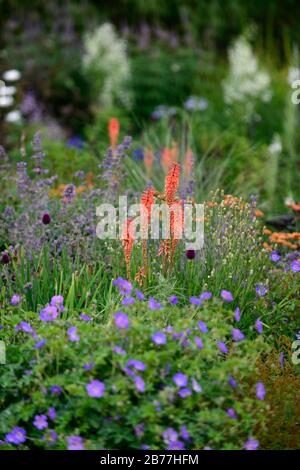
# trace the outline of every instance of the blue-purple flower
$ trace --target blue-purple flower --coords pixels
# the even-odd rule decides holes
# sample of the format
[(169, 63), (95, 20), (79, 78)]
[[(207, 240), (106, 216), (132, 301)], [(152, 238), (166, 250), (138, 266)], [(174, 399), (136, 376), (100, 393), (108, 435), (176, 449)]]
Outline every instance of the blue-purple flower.
[(149, 299), (148, 306), (150, 310), (160, 310), (162, 309), (162, 305), (158, 302), (152, 297)]
[(217, 342), (217, 345), (221, 353), (222, 352), (223, 354), (227, 354), (228, 353), (228, 349), (224, 342)]
[(5, 436), (5, 441), (10, 444), (13, 444), (18, 445), (24, 443), (26, 440), (26, 431), (22, 428), (17, 426), (13, 428), (9, 434), (8, 432)]
[(197, 297), (193, 297), (193, 296), (189, 298), (190, 303), (194, 305), (198, 305), (198, 306), (202, 304), (202, 301)]
[(232, 302), (234, 300), (233, 297), (232, 293), (229, 291), (225, 290), (221, 290), (221, 291), (220, 295), (223, 300), (227, 302)]
[(47, 322), (52, 321), (56, 319), (58, 315), (58, 311), (56, 307), (54, 306), (47, 306), (41, 310), (40, 313), (40, 319), (43, 321)]
[(167, 340), (166, 335), (162, 332), (157, 332), (152, 335), (152, 340), (155, 344), (159, 345), (163, 345), (166, 344)]
[(114, 316), (115, 324), (119, 329), (127, 329), (129, 326), (129, 322), (128, 317), (125, 313), (121, 312), (117, 312)]
[(67, 446), (68, 450), (84, 450), (84, 447), (83, 440), (81, 437), (76, 435), (72, 435), (72, 436), (67, 437)]
[(103, 396), (105, 391), (105, 384), (102, 382), (98, 380), (92, 380), (86, 387), (87, 394), (91, 397), (95, 398), (99, 398)]
[(145, 390), (145, 385), (144, 381), (140, 376), (136, 376), (134, 379), (135, 386), (138, 392), (143, 393)]
[(84, 313), (81, 313), (80, 316), (81, 319), (87, 322), (92, 320), (92, 318), (88, 315)]
[(180, 373), (176, 373), (173, 377), (173, 380), (177, 387), (184, 387), (186, 386), (188, 382), (188, 378), (187, 375), (184, 374), (179, 372)]
[(45, 415), (36, 415), (34, 418), (33, 424), (37, 429), (42, 430), (47, 428), (48, 426), (47, 416)]
[(267, 287), (262, 284), (260, 284), (256, 286), (255, 291), (256, 289), (256, 293), (259, 297), (263, 297), (266, 296), (267, 291)]
[(240, 330), (236, 328), (232, 328), (232, 330), (231, 331), (233, 340), (237, 342), (242, 341), (245, 337), (245, 336)]
[(12, 306), (17, 306), (21, 301), (21, 296), (17, 294), (14, 294), (11, 298), (10, 302)]
[(237, 415), (234, 409), (232, 408), (228, 408), (226, 411), (227, 414), (230, 418), (235, 420), (236, 418), (237, 420)]
[(67, 331), (68, 337), (69, 335), (69, 340), (72, 342), (78, 342), (80, 339), (79, 335), (77, 333), (77, 327), (75, 326), (71, 326)]
[(198, 325), (201, 332), (203, 333), (207, 333), (208, 331), (207, 325), (205, 324), (206, 323), (200, 320), (199, 322), (198, 320)]
[(256, 397), (260, 400), (264, 400), (266, 392), (265, 389), (264, 384), (262, 382), (258, 382), (256, 385)]
[(198, 349), (201, 349), (199, 350), (203, 349), (203, 343), (201, 338), (197, 336), (194, 339), (195, 342)]
[(174, 295), (173, 295), (169, 297), (169, 301), (171, 305), (176, 305), (178, 302), (178, 297)]
[(212, 293), (208, 291), (204, 292), (199, 296), (202, 301), (208, 300), (212, 298)]
[(244, 449), (247, 450), (257, 450), (259, 447), (259, 441), (252, 438), (249, 438), (244, 444)]
[(259, 334), (261, 334), (263, 331), (263, 324), (261, 320), (259, 319), (257, 319), (255, 323), (255, 327)]
[(295, 260), (291, 262), (290, 266), (291, 272), (292, 270), (295, 274), (296, 273), (300, 271), (300, 262), (296, 260)]
[(274, 252), (270, 253), (270, 257), (269, 255), (270, 260), (276, 263), (277, 262), (280, 260), (280, 256), (276, 251), (272, 251)]

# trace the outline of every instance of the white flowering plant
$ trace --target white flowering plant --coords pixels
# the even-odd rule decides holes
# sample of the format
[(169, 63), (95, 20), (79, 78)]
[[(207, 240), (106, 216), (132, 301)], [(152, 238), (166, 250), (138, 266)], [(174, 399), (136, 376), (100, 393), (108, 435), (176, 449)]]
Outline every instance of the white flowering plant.
[(121, 104), (127, 108), (131, 106), (131, 92), (129, 92), (128, 85), (131, 73), (129, 60), (127, 56), (127, 46), (125, 41), (119, 37), (113, 25), (109, 23), (104, 23), (93, 31), (86, 34), (84, 41), (84, 53), (82, 59), (83, 69), (92, 83), (92, 87), (94, 90), (100, 105), (106, 108), (113, 106), (116, 102)]

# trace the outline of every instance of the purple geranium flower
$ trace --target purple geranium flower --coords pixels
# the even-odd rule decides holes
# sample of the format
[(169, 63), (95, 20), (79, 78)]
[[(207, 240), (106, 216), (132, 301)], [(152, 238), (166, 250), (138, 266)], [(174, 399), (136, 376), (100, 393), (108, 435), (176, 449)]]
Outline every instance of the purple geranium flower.
[(190, 303), (194, 305), (198, 305), (198, 306), (202, 304), (202, 301), (197, 297), (193, 297), (193, 296), (189, 298)]
[(46, 306), (45, 308), (41, 310), (40, 314), (40, 318), (42, 321), (46, 321), (46, 322), (55, 320), (56, 319), (58, 315), (58, 311), (56, 307), (54, 306)]
[(20, 303), (21, 299), (21, 296), (17, 294), (14, 294), (11, 299), (10, 302), (12, 306), (16, 306)]
[(217, 342), (217, 345), (219, 349), (222, 353), (226, 354), (228, 353), (228, 349), (224, 342)]
[(5, 441), (8, 443), (17, 445), (20, 444), (24, 443), (26, 440), (26, 432), (24, 429), (17, 426), (11, 430), (11, 432), (5, 435)]
[(71, 326), (67, 331), (68, 337), (69, 335), (69, 340), (72, 342), (78, 342), (80, 339), (79, 335), (77, 333), (77, 327), (75, 326)]
[(271, 261), (276, 262), (278, 262), (280, 259), (280, 255), (275, 251), (273, 251), (270, 255), (269, 257)]
[(172, 441), (176, 441), (178, 438), (178, 433), (172, 428), (167, 428), (163, 433), (162, 435), (164, 442), (168, 444), (168, 443)]
[(169, 297), (169, 301), (171, 305), (176, 305), (178, 302), (178, 297), (174, 295), (173, 295)]
[(258, 382), (256, 385), (256, 397), (260, 400), (264, 400), (266, 392), (265, 393), (265, 388), (263, 383), (262, 382)]
[(208, 300), (212, 298), (212, 293), (208, 291), (204, 292), (199, 296), (202, 301)]
[(63, 296), (59, 295), (56, 295), (51, 298), (50, 305), (57, 308), (57, 310), (62, 311), (64, 310), (64, 308), (63, 304), (64, 300)]
[(128, 295), (131, 293), (132, 289), (133, 288), (131, 283), (128, 281), (120, 277), (119, 278), (113, 281), (113, 285), (117, 286), (121, 295)]
[(116, 326), (121, 329), (126, 329), (129, 327), (129, 323), (128, 316), (124, 313), (120, 311), (121, 312), (117, 312), (114, 316)]
[(196, 379), (192, 378), (192, 386), (193, 390), (197, 393), (201, 393), (202, 392), (202, 388), (199, 383), (198, 383)]
[(159, 345), (163, 345), (166, 344), (167, 340), (166, 335), (164, 333), (160, 332), (157, 332), (152, 335), (152, 340), (155, 344)]
[(233, 340), (237, 342), (244, 340), (245, 336), (240, 330), (236, 328), (232, 328), (232, 330), (231, 331)]
[(296, 260), (295, 260), (291, 262), (290, 266), (291, 272), (292, 270), (295, 274), (296, 273), (300, 271), (300, 262)]
[(48, 425), (47, 416), (45, 415), (36, 415), (34, 418), (33, 424), (36, 428), (40, 430), (45, 429), (49, 426)]
[(99, 398), (103, 396), (105, 389), (105, 384), (102, 382), (98, 380), (93, 380), (86, 386), (86, 390), (89, 396), (95, 398)]
[(32, 333), (34, 331), (31, 325), (28, 323), (24, 321), (22, 321), (15, 326), (15, 330), (17, 331), (21, 330), (27, 333)]
[(181, 441), (177, 440), (178, 441), (170, 441), (168, 447), (167, 451), (168, 450), (183, 450), (185, 449), (184, 445)]
[(235, 321), (238, 322), (240, 321), (241, 316), (239, 307), (238, 306), (235, 310), (234, 315)]
[(162, 305), (160, 303), (156, 302), (154, 298), (152, 296), (149, 300), (148, 305), (149, 309), (152, 310), (160, 310), (162, 309)]
[(51, 386), (50, 390), (53, 395), (60, 395), (62, 393), (62, 389), (61, 387), (57, 385), (52, 385), (54, 386)]
[(200, 320), (199, 322), (198, 320), (198, 325), (201, 332), (203, 333), (207, 333), (208, 331), (208, 329), (205, 323), (206, 322), (204, 322)]
[(257, 450), (259, 447), (259, 441), (252, 438), (249, 438), (244, 444), (244, 449), (247, 450)]
[(50, 407), (48, 410), (48, 415), (49, 417), (53, 422), (56, 418), (56, 411), (54, 407)]
[(81, 313), (80, 316), (81, 319), (85, 321), (91, 321), (92, 319), (90, 316), (84, 313)]
[(237, 383), (233, 377), (231, 376), (229, 376), (228, 380), (228, 384), (233, 388), (237, 388)]
[(203, 349), (203, 343), (201, 338), (197, 336), (194, 339), (195, 342), (198, 349)]
[(181, 398), (185, 398), (191, 395), (192, 393), (190, 389), (188, 388), (181, 388), (178, 392), (178, 394)]
[(176, 373), (173, 377), (173, 380), (177, 387), (184, 387), (186, 386), (188, 382), (188, 378), (187, 375), (184, 374), (179, 372), (180, 373)]
[(232, 408), (228, 408), (226, 411), (227, 415), (232, 419), (237, 419), (237, 415), (234, 409)]
[(133, 367), (137, 370), (139, 371), (143, 371), (146, 370), (146, 365), (141, 361), (133, 359), (129, 359), (127, 362), (127, 366), (129, 367)]
[(181, 426), (180, 431), (181, 436), (183, 439), (188, 441), (190, 438), (189, 432), (188, 431), (186, 427), (187, 426)]
[(134, 379), (136, 389), (138, 390), (136, 391), (143, 393), (145, 390), (145, 385), (144, 381), (140, 376), (136, 376)]
[(114, 352), (119, 355), (124, 356), (126, 355), (126, 351), (122, 348), (121, 347), (116, 345), (114, 348)]
[(139, 290), (137, 288), (135, 291), (136, 296), (139, 301), (143, 301), (145, 298), (144, 294)]
[(222, 299), (227, 302), (232, 302), (234, 300), (233, 297), (232, 293), (229, 291), (225, 290), (221, 290), (221, 293), (220, 294)]
[(36, 342), (34, 347), (37, 349), (39, 349), (43, 347), (46, 343), (46, 340), (44, 339), (42, 339)]
[(267, 287), (261, 284), (259, 285), (257, 285), (255, 291), (256, 289), (256, 294), (260, 297), (264, 297), (266, 295), (267, 291)]
[(126, 297), (122, 299), (121, 304), (124, 306), (131, 305), (135, 303), (135, 301), (134, 297)]
[(263, 331), (263, 324), (261, 320), (259, 319), (257, 319), (255, 323), (256, 330), (257, 330), (260, 335)]
[(83, 439), (79, 436), (74, 435), (67, 437), (67, 446), (68, 450), (84, 450), (84, 448)]

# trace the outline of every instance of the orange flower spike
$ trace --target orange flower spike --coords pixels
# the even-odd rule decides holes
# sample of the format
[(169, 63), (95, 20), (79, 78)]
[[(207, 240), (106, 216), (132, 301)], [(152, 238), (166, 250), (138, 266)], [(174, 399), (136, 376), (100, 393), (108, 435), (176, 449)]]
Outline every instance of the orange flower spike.
[(194, 164), (193, 157), (193, 153), (191, 149), (188, 149), (185, 156), (184, 169), (184, 175), (185, 179), (188, 179), (189, 176), (192, 171), (193, 167), (193, 162)]
[(114, 150), (115, 149), (118, 141), (119, 132), (120, 128), (119, 120), (116, 118), (111, 118), (109, 121), (108, 129), (109, 131), (109, 135), (111, 146)]
[(127, 278), (130, 279), (130, 260), (134, 242), (134, 238), (131, 233), (131, 228), (130, 226), (133, 221), (132, 219), (128, 218), (125, 223), (125, 227), (123, 233), (123, 247), (125, 259), (126, 264)]
[(166, 200), (168, 205), (171, 205), (173, 201), (179, 185), (180, 173), (180, 164), (175, 163), (169, 171), (165, 179), (165, 188)]

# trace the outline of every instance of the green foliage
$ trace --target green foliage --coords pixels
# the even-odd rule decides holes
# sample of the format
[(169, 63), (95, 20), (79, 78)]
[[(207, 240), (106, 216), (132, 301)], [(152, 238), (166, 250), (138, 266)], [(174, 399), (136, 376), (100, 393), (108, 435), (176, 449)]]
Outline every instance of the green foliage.
[[(255, 398), (256, 359), (265, 347), (262, 338), (234, 343), (230, 340), (233, 313), (216, 304), (202, 309), (190, 307), (184, 311), (176, 307), (167, 307), (159, 312), (149, 311), (145, 303), (141, 303), (136, 307), (131, 307), (128, 313), (130, 325), (127, 331), (117, 329), (112, 316), (107, 325), (100, 324), (93, 315), (91, 322), (84, 322), (71, 310), (62, 314), (63, 318), (50, 323), (40, 322), (37, 313), (6, 311), (8, 320), (4, 330), (4, 339), (7, 345), (7, 366), (1, 367), (0, 420), (0, 434), (8, 432), (16, 425), (26, 428), (29, 439), (22, 448), (51, 448), (51, 444), (43, 435), (49, 435), (49, 429), (40, 432), (33, 425), (34, 415), (47, 414), (49, 407), (55, 407), (57, 418), (53, 421), (49, 420), (49, 428), (55, 430), (59, 440), (53, 444), (52, 448), (65, 450), (67, 436), (80, 434), (87, 449), (115, 448), (122, 449), (137, 449), (146, 443), (152, 450), (166, 448), (168, 444), (163, 442), (162, 432), (171, 427), (180, 433), (181, 426), (186, 425), (192, 439), (186, 443), (187, 448), (201, 449), (208, 447), (223, 449), (241, 449), (245, 441), (256, 432), (257, 427), (264, 427), (266, 405)], [(34, 338), (23, 332), (15, 332), (14, 328), (21, 319), (31, 322), (39, 338), (47, 341), (41, 349), (34, 349)], [(179, 389), (171, 378), (178, 372), (186, 373), (192, 393), (184, 399), (178, 396)], [(104, 382), (106, 388), (103, 397), (93, 398), (88, 396), (86, 386), (94, 379)], [(152, 334), (170, 325), (174, 326), (173, 333), (167, 333), (167, 345), (157, 346), (151, 339)], [(140, 360), (147, 367), (143, 372), (130, 367), (134, 374), (126, 374), (128, 359)], [(69, 341), (67, 331), (70, 326), (76, 326), (80, 340), (76, 342)], [(225, 340), (231, 352), (225, 356), (219, 352), (216, 341)], [(140, 393), (135, 386), (134, 379), (136, 375), (143, 378), (146, 390)], [(210, 333), (200, 333), (196, 322), (201, 319), (207, 323)], [(50, 388), (53, 384), (62, 387), (62, 394), (58, 396), (51, 394)], [(238, 420), (231, 419), (225, 412), (232, 406), (238, 415)], [(228, 379), (231, 374), (239, 384), (236, 391), (229, 386)], [(194, 342), (194, 336), (201, 336), (204, 349), (198, 350)], [(196, 380), (203, 391), (193, 391), (192, 379)], [(115, 346), (121, 347), (127, 352), (124, 356), (117, 354)], [(181, 332), (184, 338), (172, 339), (172, 334)], [(136, 431), (139, 425), (144, 426), (140, 436)], [(88, 363), (93, 363), (90, 371), (83, 367)]]

